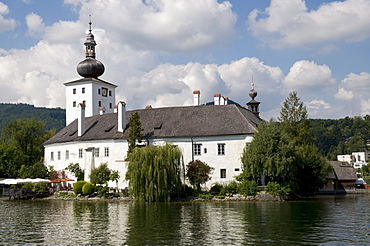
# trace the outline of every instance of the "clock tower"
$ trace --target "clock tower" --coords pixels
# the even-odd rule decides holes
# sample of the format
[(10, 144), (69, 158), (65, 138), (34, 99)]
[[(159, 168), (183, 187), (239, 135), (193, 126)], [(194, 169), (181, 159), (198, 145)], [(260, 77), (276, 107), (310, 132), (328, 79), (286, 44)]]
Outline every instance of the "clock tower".
[(117, 86), (113, 84), (97, 78), (104, 73), (105, 69), (103, 64), (96, 59), (95, 46), (97, 45), (94, 39), (91, 28), (91, 20), (89, 24), (90, 28), (84, 43), (85, 47), (85, 53), (86, 59), (80, 62), (77, 66), (77, 73), (84, 78), (81, 79), (64, 83), (66, 87), (66, 125), (68, 125), (78, 117), (78, 113), (77, 106), (81, 103), (83, 103), (85, 107), (85, 116), (88, 117), (98, 115), (102, 111), (106, 113), (113, 113), (115, 104), (115, 89)]

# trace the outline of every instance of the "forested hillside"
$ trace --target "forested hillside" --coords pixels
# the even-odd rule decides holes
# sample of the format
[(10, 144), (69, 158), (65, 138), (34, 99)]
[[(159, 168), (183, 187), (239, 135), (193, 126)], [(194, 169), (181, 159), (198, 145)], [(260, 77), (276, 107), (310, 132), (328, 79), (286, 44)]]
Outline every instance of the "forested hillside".
[(23, 104), (14, 104), (0, 103), (0, 132), (6, 124), (17, 119), (22, 118), (30, 118), (34, 117), (37, 121), (43, 121), (45, 124), (45, 130), (55, 129), (58, 131), (65, 126), (65, 109), (59, 108), (48, 108), (34, 107), (33, 105)]
[(370, 116), (366, 115), (365, 117), (354, 117), (352, 118), (348, 117), (341, 119), (311, 119), (311, 129), (315, 144), (320, 150), (320, 152), (331, 160), (336, 160), (336, 156), (340, 154), (350, 154), (353, 152), (362, 152), (367, 150), (370, 138)]

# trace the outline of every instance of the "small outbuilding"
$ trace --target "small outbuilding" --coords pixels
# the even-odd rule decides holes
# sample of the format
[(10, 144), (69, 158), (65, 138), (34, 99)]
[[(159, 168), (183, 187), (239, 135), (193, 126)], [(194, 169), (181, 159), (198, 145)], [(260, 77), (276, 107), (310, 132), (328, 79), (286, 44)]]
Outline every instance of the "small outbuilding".
[(324, 185), (325, 186), (316, 193), (320, 194), (344, 194), (354, 192), (356, 189), (356, 183), (357, 177), (356, 170), (348, 162), (338, 161), (328, 161), (332, 168), (332, 169), (327, 176), (328, 182)]

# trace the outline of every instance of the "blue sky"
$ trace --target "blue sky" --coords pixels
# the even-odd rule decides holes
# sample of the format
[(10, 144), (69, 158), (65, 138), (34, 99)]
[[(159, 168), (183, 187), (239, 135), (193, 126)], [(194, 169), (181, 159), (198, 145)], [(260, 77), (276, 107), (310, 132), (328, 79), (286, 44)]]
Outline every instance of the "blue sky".
[(233, 0), (227, 1), (205, 0), (151, 0), (143, 1), (95, 0), (55, 0), (51, 1), (31, 0), (0, 1), (0, 102), (27, 103), (44, 107), (65, 107), (64, 82), (80, 78), (75, 69), (77, 64), (84, 59), (83, 43), (88, 29), (89, 15), (92, 14), (93, 30), (97, 44), (97, 58), (106, 66), (106, 72), (100, 78), (118, 85), (115, 99), (126, 101), (129, 109), (143, 108), (147, 105), (154, 107), (192, 105), (192, 91), (201, 90), (201, 103), (211, 101), (214, 93), (219, 93), (243, 105), (250, 100), (248, 93), (251, 88), (252, 78), (258, 93), (261, 115), (265, 119), (278, 116), (282, 103), (291, 91), (297, 91), (298, 95), (305, 104), (311, 118), (342, 118), (348, 116), (362, 116), (370, 114), (370, 48), (370, 0), (325, 1), (313, 0), (308, 1), (296, 0)]

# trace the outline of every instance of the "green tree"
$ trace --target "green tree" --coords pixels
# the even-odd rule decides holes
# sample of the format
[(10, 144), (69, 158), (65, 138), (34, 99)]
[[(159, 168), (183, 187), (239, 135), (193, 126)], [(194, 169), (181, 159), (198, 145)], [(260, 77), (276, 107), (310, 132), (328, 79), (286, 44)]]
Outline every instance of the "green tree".
[[(253, 180), (265, 186), (264, 177), (267, 182), (274, 182), (279, 189), (284, 189), (284, 195), (288, 193), (292, 195), (305, 196), (312, 195), (316, 191), (326, 182), (325, 178), (329, 168), (327, 163), (323, 157), (319, 154), (318, 149), (311, 144), (301, 143), (299, 144), (290, 137), (277, 122), (270, 121), (261, 123), (258, 128), (258, 132), (254, 136), (254, 138), (249, 147), (245, 149), (242, 155), (243, 172), (239, 180)], [(271, 184), (270, 186), (276, 187)]]
[(128, 170), (126, 174), (126, 179), (129, 180), (129, 184), (130, 194), (139, 201), (146, 201), (150, 202), (159, 201), (169, 201), (172, 195), (179, 194), (182, 187), (181, 176), (183, 169), (183, 165), (182, 154), (179, 148), (170, 144), (167, 144), (163, 146), (146, 146), (142, 148), (134, 148), (131, 153), (128, 154)]
[(43, 161), (41, 161), (34, 164), (30, 167), (29, 166), (28, 172), (29, 178), (47, 178), (48, 176), (48, 171), (46, 167), (43, 163)]
[(327, 182), (326, 178), (327, 174), (331, 169), (330, 165), (326, 160), (319, 152), (317, 148), (312, 144), (304, 144), (296, 147), (296, 158), (297, 168), (291, 179), (296, 185), (296, 194), (306, 197), (312, 195)]
[(129, 135), (128, 143), (129, 147), (128, 149), (128, 153), (132, 152), (132, 151), (136, 146), (136, 142), (141, 143), (143, 139), (142, 130), (143, 130), (141, 125), (140, 118), (139, 114), (136, 111), (131, 117), (129, 121), (130, 130)]
[(243, 164), (243, 171), (242, 176), (247, 179), (256, 181), (264, 185), (265, 181), (276, 181), (280, 179), (285, 179), (295, 167), (294, 168), (295, 148), (295, 144), (282, 129), (277, 122), (271, 121), (269, 122), (263, 122), (259, 125), (257, 134), (255, 133), (254, 138), (250, 145), (243, 151), (241, 159)]
[(67, 170), (74, 174), (74, 175), (77, 179), (77, 181), (85, 179), (84, 178), (84, 172), (81, 168), (78, 163), (71, 163), (67, 166), (66, 170)]
[(202, 190), (200, 185), (210, 180), (210, 175), (212, 171), (214, 168), (209, 166), (208, 164), (199, 160), (194, 160), (196, 161), (190, 161), (187, 166), (187, 170), (186, 175), (191, 185), (196, 189), (198, 193)]
[(310, 126), (311, 128), (310, 122), (308, 118), (308, 114), (305, 106), (298, 96), (296, 91), (292, 91), (289, 95), (285, 100), (281, 109), (278, 119), (281, 124), (283, 128), (289, 135), (292, 138), (296, 141), (301, 143), (303, 142), (307, 143), (311, 143), (313, 139), (310, 132)]
[(3, 142), (1, 143), (0, 141), (0, 177), (9, 178), (14, 178), (19, 177), (18, 174), (24, 160), (24, 157), (20, 150), (13, 144), (8, 144)]
[(22, 175), (25, 175), (26, 171), (35, 164), (41, 161), (43, 157), (43, 153), (44, 149), (42, 143), (51, 137), (55, 132), (55, 130), (47, 131), (44, 130), (44, 123), (33, 118), (24, 118), (9, 122), (2, 130), (0, 152), (0, 158), (4, 161), (1, 165), (1, 170), (5, 176), (19, 177), (21, 165), (25, 165), (22, 171)]
[(99, 167), (95, 168), (91, 171), (90, 177), (91, 183), (93, 183), (94, 185), (98, 184), (101, 184), (107, 186), (108, 181), (110, 180), (111, 170), (110, 168), (109, 170), (107, 163), (102, 163)]
[(119, 171), (115, 170), (112, 170), (110, 174), (110, 179), (111, 181), (115, 181), (116, 183), (116, 187), (118, 192), (118, 182), (120, 178)]

